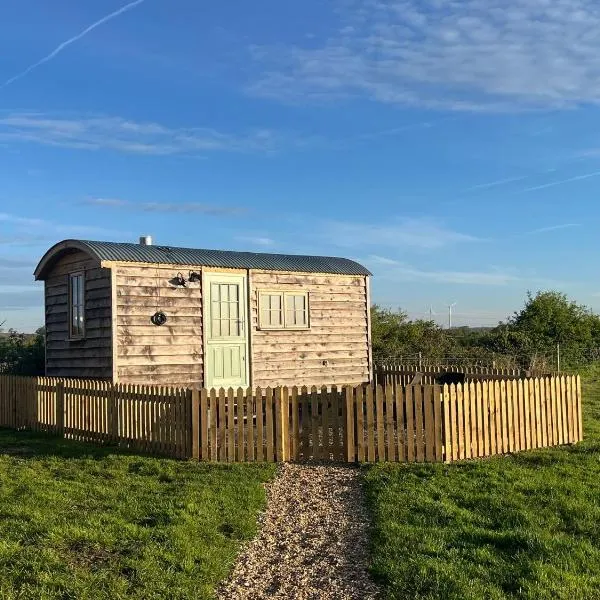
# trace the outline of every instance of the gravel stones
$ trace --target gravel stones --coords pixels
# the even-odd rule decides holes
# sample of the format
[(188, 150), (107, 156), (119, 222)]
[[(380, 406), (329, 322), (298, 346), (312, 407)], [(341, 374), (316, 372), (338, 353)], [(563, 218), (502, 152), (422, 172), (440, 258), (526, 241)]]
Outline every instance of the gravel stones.
[(267, 486), (268, 503), (266, 512), (261, 516), (261, 530), (257, 537), (247, 545), (239, 557), (230, 577), (219, 589), (219, 598), (230, 600), (281, 598), (297, 600), (329, 599), (342, 600), (368, 600), (376, 598), (378, 590), (367, 574), (368, 548), (368, 516), (364, 508), (358, 468), (349, 466), (304, 465), (284, 463), (280, 468), (278, 477)]

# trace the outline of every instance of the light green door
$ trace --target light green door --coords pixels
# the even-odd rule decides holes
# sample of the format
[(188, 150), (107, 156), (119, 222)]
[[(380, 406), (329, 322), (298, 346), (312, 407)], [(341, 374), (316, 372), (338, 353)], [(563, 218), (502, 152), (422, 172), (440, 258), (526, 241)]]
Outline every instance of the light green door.
[(205, 343), (205, 387), (211, 388), (248, 386), (247, 342), (248, 338), (247, 309), (247, 281), (245, 276), (214, 273), (204, 273), (204, 321)]

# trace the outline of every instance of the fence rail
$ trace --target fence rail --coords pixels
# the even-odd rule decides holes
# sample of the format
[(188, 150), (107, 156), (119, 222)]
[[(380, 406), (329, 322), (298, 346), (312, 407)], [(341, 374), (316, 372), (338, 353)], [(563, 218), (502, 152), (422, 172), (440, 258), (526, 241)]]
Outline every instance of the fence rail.
[(451, 365), (427, 364), (420, 365), (416, 364), (382, 363), (374, 365), (374, 379), (376, 384), (386, 385), (409, 385), (415, 381), (421, 384), (450, 383), (462, 383), (473, 380), (506, 380), (527, 378), (533, 376), (550, 376), (550, 373), (536, 373), (519, 369), (455, 364)]
[(0, 375), (0, 426), (50, 432), (74, 440), (113, 444), (152, 454), (223, 462), (324, 461), (367, 462), (384, 461), (407, 462), (448, 462), (581, 441), (582, 437), (580, 377), (561, 376), (485, 381), (470, 381), (456, 385), (366, 385), (354, 387), (195, 390), (154, 386), (112, 384), (104, 381), (21, 377)]

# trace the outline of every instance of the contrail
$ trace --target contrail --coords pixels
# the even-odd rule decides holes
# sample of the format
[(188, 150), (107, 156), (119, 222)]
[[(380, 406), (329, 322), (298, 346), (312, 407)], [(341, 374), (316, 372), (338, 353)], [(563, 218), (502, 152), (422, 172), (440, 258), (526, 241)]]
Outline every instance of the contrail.
[(531, 176), (521, 176), (517, 177), (513, 177), (495, 181), (481, 184), (475, 185), (466, 189), (465, 192), (470, 191), (485, 189), (507, 184), (510, 183), (520, 181), (526, 179)]
[(523, 189), (520, 193), (543, 189), (566, 183), (585, 179), (593, 177), (600, 175), (600, 171), (596, 171), (591, 173), (577, 176), (566, 179), (545, 184)]
[(113, 12), (94, 23), (75, 36), (62, 43), (49, 54), (27, 68), (23, 71), (4, 82), (0, 87), (2, 89), (25, 76), (36, 68), (49, 61), (67, 47), (80, 39), (99, 26), (128, 11), (145, 1), (146, 0), (135, 0)]
[(566, 223), (563, 224), (545, 227), (533, 230), (526, 233), (526, 235), (531, 235), (543, 233), (550, 232), (558, 230), (579, 227), (583, 226), (579, 223)]

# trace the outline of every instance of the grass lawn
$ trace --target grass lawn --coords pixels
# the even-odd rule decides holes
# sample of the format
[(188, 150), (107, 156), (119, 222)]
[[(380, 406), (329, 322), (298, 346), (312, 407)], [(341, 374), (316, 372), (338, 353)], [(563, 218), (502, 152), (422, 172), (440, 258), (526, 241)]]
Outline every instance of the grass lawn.
[(217, 583), (228, 573), (242, 541), (255, 535), (257, 513), (266, 502), (262, 483), (274, 475), (274, 466), (248, 465), (220, 466), (145, 457), (33, 434), (0, 430), (0, 596), (3, 600), (22, 599), (162, 599), (210, 598)]
[(365, 469), (367, 499), (373, 514), (372, 569), (375, 577), (386, 586), (386, 599), (503, 599), (508, 598), (590, 600), (600, 598), (600, 370), (586, 374), (584, 381), (584, 442), (576, 446), (521, 453), (517, 455), (451, 465), (379, 465)]

